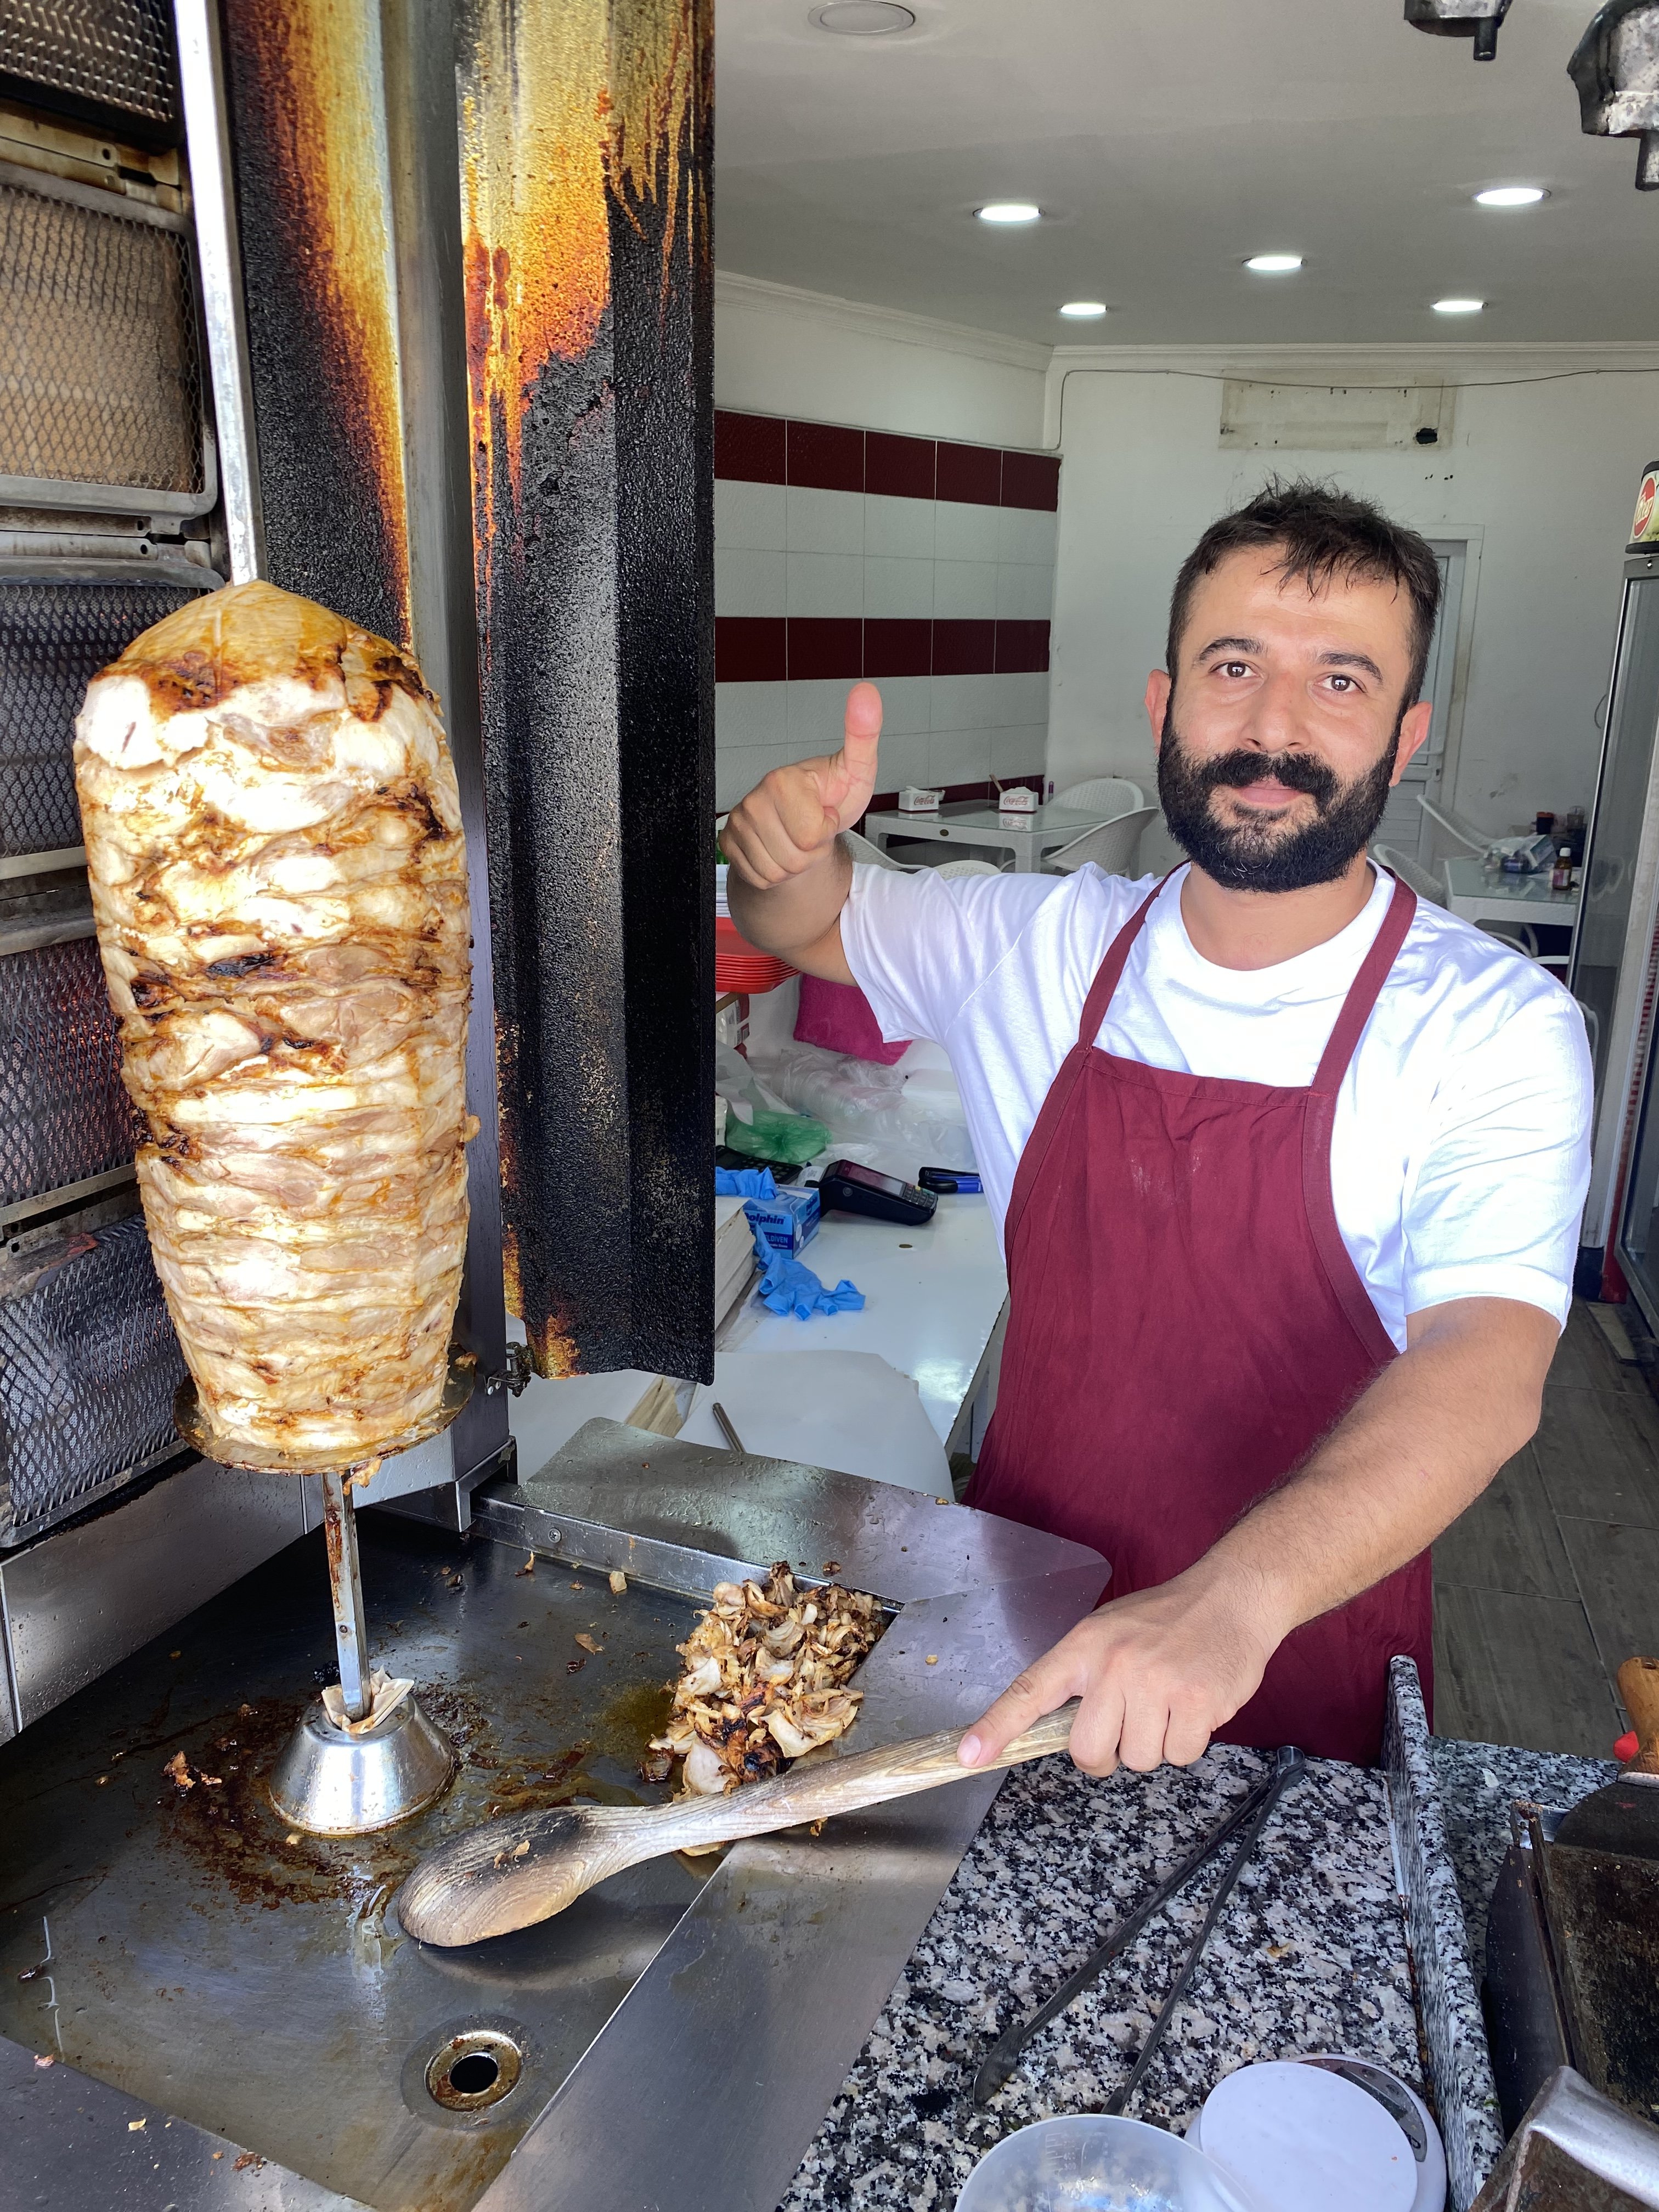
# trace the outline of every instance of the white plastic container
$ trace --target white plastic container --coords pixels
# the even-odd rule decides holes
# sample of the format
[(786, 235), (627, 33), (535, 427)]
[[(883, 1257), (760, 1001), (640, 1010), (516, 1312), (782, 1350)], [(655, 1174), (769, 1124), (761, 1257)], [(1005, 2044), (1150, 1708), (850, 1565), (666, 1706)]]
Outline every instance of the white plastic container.
[(957, 2212), (1260, 2212), (1253, 2199), (1191, 2142), (1146, 2124), (1106, 2115), (1076, 2115), (1036, 2123), (1007, 2136), (975, 2166), (957, 2199)]
[(1261, 2212), (1333, 2212), (1333, 2208), (1364, 2208), (1364, 2212), (1435, 2212), (1444, 2202), (1445, 2167), (1437, 2135), (1428, 2120), (1431, 2160), (1419, 2165), (1404, 2130), (1381, 2103), (1354, 2082), (1298, 2060), (1263, 2062), (1243, 2066), (1224, 2077), (1211, 2093), (1187, 2137), (1248, 2191)]
[(943, 799), (943, 790), (906, 786), (899, 793), (898, 810), (903, 813), (938, 812)]

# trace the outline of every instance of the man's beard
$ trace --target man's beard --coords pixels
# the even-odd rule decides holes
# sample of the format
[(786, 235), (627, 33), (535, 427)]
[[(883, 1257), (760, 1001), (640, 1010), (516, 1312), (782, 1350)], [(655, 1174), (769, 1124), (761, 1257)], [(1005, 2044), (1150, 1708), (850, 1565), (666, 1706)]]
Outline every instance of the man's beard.
[[(1304, 754), (1237, 750), (1203, 763), (1195, 762), (1175, 730), (1172, 698), (1166, 714), (1158, 764), (1158, 792), (1171, 835), (1196, 865), (1226, 889), (1264, 892), (1291, 892), (1332, 881), (1341, 876), (1371, 839), (1387, 806), (1404, 711), (1383, 756), (1372, 769), (1345, 787), (1328, 766)], [(1211, 801), (1218, 788), (1239, 787), (1269, 780), (1313, 797), (1315, 817), (1301, 827), (1286, 826), (1282, 817), (1226, 826), (1215, 819)]]

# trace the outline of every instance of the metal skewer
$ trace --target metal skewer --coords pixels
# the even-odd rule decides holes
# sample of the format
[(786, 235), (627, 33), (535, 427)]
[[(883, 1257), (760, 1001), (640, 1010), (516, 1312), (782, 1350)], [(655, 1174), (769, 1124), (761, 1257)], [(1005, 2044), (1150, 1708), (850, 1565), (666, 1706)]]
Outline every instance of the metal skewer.
[(718, 1401), (712, 1403), (713, 1415), (725, 1438), (729, 1448), (738, 1454), (744, 1454), (745, 1449), (733, 1425), (723, 1407)]
[(322, 1475), (325, 1537), (343, 1705), (347, 1718), (360, 1722), (370, 1710), (369, 1665), (355, 1515), (346, 1476), (335, 1471)]

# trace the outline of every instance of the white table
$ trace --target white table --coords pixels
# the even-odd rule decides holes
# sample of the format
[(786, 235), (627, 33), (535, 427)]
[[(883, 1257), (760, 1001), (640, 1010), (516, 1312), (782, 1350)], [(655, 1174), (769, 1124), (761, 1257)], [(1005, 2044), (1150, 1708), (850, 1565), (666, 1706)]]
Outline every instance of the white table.
[(884, 849), (895, 840), (917, 839), (958, 842), (965, 849), (990, 848), (1012, 853), (1015, 872), (1037, 872), (1046, 854), (1066, 844), (1086, 831), (1121, 817), (1124, 808), (1079, 808), (1048, 804), (1027, 815), (1003, 816), (995, 807), (969, 801), (950, 803), (930, 813), (881, 812), (866, 815), (862, 833)]
[(1549, 873), (1506, 874), (1472, 856), (1449, 859), (1443, 863), (1450, 912), (1474, 923), (1495, 921), (1571, 927), (1577, 917), (1581, 893), (1576, 889), (1559, 893), (1551, 890)]

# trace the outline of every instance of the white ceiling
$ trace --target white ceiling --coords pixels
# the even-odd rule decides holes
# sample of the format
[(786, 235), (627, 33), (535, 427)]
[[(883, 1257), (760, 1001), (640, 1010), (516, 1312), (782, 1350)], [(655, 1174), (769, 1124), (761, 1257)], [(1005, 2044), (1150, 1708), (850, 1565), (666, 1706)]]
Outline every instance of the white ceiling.
[[(1427, 36), (1404, 22), (1401, 0), (914, 0), (915, 31), (873, 39), (826, 34), (809, 22), (810, 0), (717, 0), (716, 258), (722, 270), (1054, 344), (1632, 341), (1659, 337), (1659, 196), (1633, 190), (1636, 143), (1584, 137), (1565, 64), (1595, 0), (1515, 0), (1494, 63), (1476, 64), (1466, 41)], [(1036, 229), (996, 233), (972, 218), (975, 205), (996, 197), (1032, 198), (1054, 214)], [(1483, 185), (1540, 183), (1553, 196), (1537, 208), (1494, 212), (1471, 204)], [(1269, 249), (1301, 252), (1307, 266), (1289, 278), (1248, 275), (1243, 257)], [(1429, 312), (1435, 297), (1468, 293), (1489, 300), (1484, 314), (1454, 320)], [(1062, 322), (1054, 310), (1078, 296), (1106, 300), (1115, 311), (1102, 323)]]

